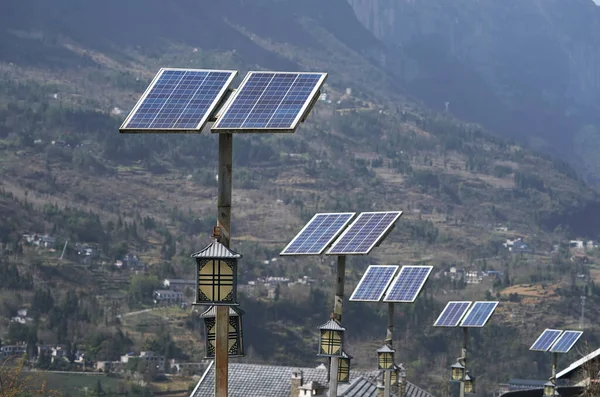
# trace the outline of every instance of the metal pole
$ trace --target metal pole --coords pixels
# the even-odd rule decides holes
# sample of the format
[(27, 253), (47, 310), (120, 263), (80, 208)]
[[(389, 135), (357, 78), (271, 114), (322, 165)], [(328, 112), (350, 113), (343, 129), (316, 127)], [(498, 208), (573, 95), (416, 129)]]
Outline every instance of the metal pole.
[[(336, 289), (333, 314), (336, 320), (341, 323), (342, 317), (342, 309), (344, 294), (345, 272), (346, 256), (337, 256), (337, 270), (336, 275), (337, 279), (336, 284)], [(331, 357), (330, 361), (329, 386), (329, 397), (337, 397), (339, 361), (337, 357)]]
[[(232, 134), (219, 134), (218, 182), (218, 204), (217, 225), (220, 229), (220, 243), (229, 248), (231, 232), (231, 210), (232, 188)], [(215, 397), (228, 397), (228, 352), (229, 306), (216, 306), (215, 377)]]
[(557, 396), (557, 381), (556, 377), (557, 363), (558, 353), (553, 353), (552, 373), (551, 379), (551, 383), (552, 383), (554, 387), (553, 394)]
[(464, 370), (463, 371), (463, 375), (460, 384), (460, 397), (465, 397), (465, 378), (467, 370), (467, 353), (468, 333), (468, 329), (467, 327), (463, 327), (463, 339), (462, 354)]
[[(390, 302), (388, 305), (388, 323), (387, 327), (385, 343), (391, 348), (393, 347), (393, 333), (394, 303)], [(384, 397), (390, 397), (391, 389), (391, 371), (386, 371), (384, 377)]]
[(387, 370), (386, 369), (384, 376), (384, 397), (390, 397), (391, 389), (390, 391), (391, 377), (391, 371)]

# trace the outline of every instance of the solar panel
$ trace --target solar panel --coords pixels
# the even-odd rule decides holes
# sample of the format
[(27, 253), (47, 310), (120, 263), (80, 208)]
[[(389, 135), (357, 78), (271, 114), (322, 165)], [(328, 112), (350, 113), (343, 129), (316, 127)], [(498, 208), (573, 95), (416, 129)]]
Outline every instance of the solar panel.
[(361, 279), (350, 298), (350, 301), (366, 301), (379, 302), (390, 283), (391, 282), (399, 267), (394, 265), (371, 265), (367, 270)]
[(308, 108), (316, 98), (320, 88), (326, 78), (326, 73), (257, 72), (256, 72), (249, 72), (231, 99), (222, 111), (212, 128), (213, 132), (226, 131), (250, 132), (254, 131), (259, 132), (266, 130), (284, 130), (293, 132), (308, 110)]
[(467, 311), (472, 302), (468, 301), (450, 301), (446, 306), (436, 321), (435, 320), (434, 326), (443, 327), (456, 327), (460, 322), (464, 315)]
[(230, 71), (191, 69), (162, 68), (157, 74), (146, 91), (135, 106), (120, 128), (120, 132), (183, 132), (200, 131), (223, 96), (237, 73), (236, 71)]
[(557, 353), (568, 353), (583, 333), (582, 331), (565, 331), (550, 349), (550, 352)]
[(433, 267), (434, 266), (404, 266), (387, 291), (383, 302), (414, 302), (426, 281)]
[(392, 212), (363, 212), (356, 219), (335, 242), (326, 255), (338, 255), (367, 254), (380, 242), (402, 214), (402, 211), (394, 211)]
[(471, 308), (462, 321), (460, 325), (462, 327), (482, 327), (486, 324), (490, 317), (493, 313), (499, 302), (490, 302), (483, 301), (479, 302), (476, 302)]
[(341, 232), (354, 217), (355, 213), (323, 213), (315, 215), (283, 250), (279, 255), (320, 255)]
[(533, 344), (529, 350), (536, 351), (541, 351), (546, 352), (551, 347), (561, 334), (563, 331), (561, 330), (547, 329), (543, 331), (543, 332)]

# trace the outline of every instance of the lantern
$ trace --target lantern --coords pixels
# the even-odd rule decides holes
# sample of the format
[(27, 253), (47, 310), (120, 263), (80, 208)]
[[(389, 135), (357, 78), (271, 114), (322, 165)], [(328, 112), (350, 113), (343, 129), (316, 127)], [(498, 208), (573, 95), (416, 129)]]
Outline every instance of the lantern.
[(555, 385), (551, 382), (550, 381), (544, 384), (544, 397), (554, 397), (555, 395)]
[(393, 370), (394, 362), (394, 356), (395, 350), (391, 349), (387, 344), (377, 350), (378, 360), (378, 369), (386, 371), (389, 370)]
[(464, 365), (461, 364), (460, 359), (456, 362), (456, 363), (451, 366), (452, 373), (451, 374), (451, 379), (454, 381), (461, 381), (463, 380), (464, 372), (465, 370)]
[(353, 357), (342, 351), (342, 356), (338, 358), (338, 383), (349, 383), (350, 375), (350, 362)]
[(237, 300), (237, 272), (238, 260), (242, 255), (230, 250), (226, 247), (217, 241), (214, 241), (207, 247), (191, 256), (196, 259), (197, 267), (197, 291), (195, 305), (227, 305), (231, 306), (238, 305)]
[(319, 327), (320, 332), (319, 339), (319, 351), (318, 356), (331, 357), (342, 357), (343, 341), (345, 328), (340, 325), (336, 320), (330, 319), (327, 323)]
[[(243, 310), (235, 307), (229, 307), (229, 314), (228, 347), (228, 353), (229, 357), (242, 357), (245, 355), (243, 343), (242, 320), (242, 316), (245, 314)], [(205, 354), (207, 359), (215, 359), (216, 337), (216, 307), (212, 306), (206, 311), (199, 316), (204, 319), (205, 329)]]
[(464, 386), (465, 394), (474, 393), (475, 393), (475, 376), (469, 374), (469, 371), (466, 371), (464, 382)]
[(399, 386), (399, 397), (405, 397), (406, 393), (406, 369), (403, 364), (400, 364), (399, 369), (397, 372), (398, 376)]

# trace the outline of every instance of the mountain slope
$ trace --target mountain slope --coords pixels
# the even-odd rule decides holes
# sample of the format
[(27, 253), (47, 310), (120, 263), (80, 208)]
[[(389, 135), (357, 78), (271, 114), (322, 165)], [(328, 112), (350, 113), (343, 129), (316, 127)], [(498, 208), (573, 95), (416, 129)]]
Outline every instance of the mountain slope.
[[(504, 298), (501, 291), (512, 283), (552, 283), (563, 287), (563, 300), (541, 302), (545, 310), (553, 310), (565, 316), (545, 320), (542, 309), (530, 314), (532, 321), (572, 322), (572, 297), (587, 284), (568, 283), (576, 267), (551, 255), (552, 246), (574, 237), (594, 237), (599, 231), (591, 221), (600, 214), (598, 195), (561, 162), (493, 136), (481, 128), (428, 110), (398, 95), (393, 79), (381, 68), (385, 47), (359, 23), (346, 2), (239, 1), (214, 5), (209, 11), (190, 1), (165, 2), (147, 1), (88, 3), (58, 0), (50, 10), (39, 1), (2, 3), (12, 11), (0, 14), (6, 24), (1, 37), (12, 46), (1, 46), (0, 124), (1, 188), (41, 210), (35, 215), (47, 224), (12, 226), (13, 237), (23, 232), (16, 227), (48, 228), (60, 238), (101, 245), (104, 257), (82, 271), (80, 291), (116, 300), (128, 290), (107, 291), (107, 280), (129, 278), (110, 265), (128, 252), (139, 253), (155, 276), (195, 277), (189, 254), (206, 245), (216, 212), (216, 137), (208, 133), (189, 135), (118, 135), (118, 126), (160, 66), (240, 69), (321, 70), (331, 73), (325, 91), (332, 102), (320, 101), (295, 135), (235, 136), (234, 147), (233, 247), (245, 255), (239, 273), (242, 283), (266, 276), (310, 277), (320, 281), (312, 290), (301, 292), (282, 286), (282, 299), (276, 303), (252, 298), (242, 304), (248, 314), (246, 343), (253, 352), (252, 360), (282, 362), (293, 356), (298, 365), (314, 365), (314, 328), (322, 323), (333, 300), (328, 288), (333, 276), (329, 260), (312, 258), (273, 258), (315, 212), (401, 209), (406, 211), (394, 231), (371, 256), (348, 260), (348, 288), (352, 288), (369, 263), (432, 263), (439, 272), (418, 304), (400, 309), (402, 341), (415, 383), (445, 385), (445, 364), (458, 348), (451, 337), (431, 328), (432, 316), (450, 296), (484, 300), (487, 290)], [(526, 365), (532, 358), (519, 356), (520, 343), (535, 332), (512, 317), (517, 310), (525, 310), (517, 303), (504, 302), (495, 326), (473, 337), (480, 347), (485, 336), (501, 342), (478, 352), (473, 362), (490, 369), (480, 384), (489, 385), (512, 374), (507, 358), (517, 356), (524, 376), (537, 376), (544, 371)], [(374, 349), (385, 335), (383, 313), (373, 306), (348, 304), (347, 323), (356, 367), (373, 366)], [(511, 273), (508, 281), (464, 288), (443, 279), (443, 270), (452, 264), (465, 269), (495, 269)], [(513, 256), (502, 249), (501, 243), (522, 234), (536, 251), (534, 256)], [(33, 267), (27, 256), (12, 259), (41, 277), (56, 270), (48, 263)], [(138, 346), (147, 328), (127, 329)], [(590, 281), (590, 308), (598, 303)], [(64, 273), (76, 266), (66, 261), (61, 267)], [(201, 357), (202, 351), (193, 350), (193, 358)], [(265, 338), (276, 342), (265, 348)], [(122, 306), (135, 305), (122, 298)]]
[(481, 123), (496, 133), (514, 138), (567, 160), (588, 178), (597, 183), (600, 169), (594, 155), (586, 149), (591, 145), (597, 148), (599, 124), (598, 107), (600, 96), (600, 9), (590, 0), (579, 0), (566, 3), (559, 1), (468, 1), (448, 2), (437, 0), (419, 1), (349, 0), (360, 20), (378, 37), (388, 45), (389, 66), (410, 93), (423, 100), (432, 108), (442, 110), (446, 101), (450, 102), (450, 111), (457, 117)]

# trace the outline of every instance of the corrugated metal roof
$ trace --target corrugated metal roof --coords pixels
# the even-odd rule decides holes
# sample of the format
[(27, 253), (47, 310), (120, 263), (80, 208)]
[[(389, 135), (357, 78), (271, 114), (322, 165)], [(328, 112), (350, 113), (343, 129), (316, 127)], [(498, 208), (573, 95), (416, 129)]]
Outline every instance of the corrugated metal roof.
[(570, 374), (574, 371), (581, 367), (589, 361), (594, 359), (600, 355), (600, 349), (598, 349), (593, 352), (574, 362), (563, 370), (557, 373), (556, 377), (559, 379), (565, 377)]
[(211, 244), (202, 250), (191, 255), (192, 258), (214, 258), (237, 259), (242, 258), (242, 255), (229, 249), (222, 244), (214, 240)]
[(328, 322), (319, 327), (319, 329), (333, 330), (340, 331), (345, 331), (345, 328), (340, 325), (336, 320), (332, 319), (331, 318)]
[[(290, 397), (292, 373), (302, 371), (305, 384), (309, 382), (318, 382), (327, 386), (327, 369), (321, 366), (316, 368), (304, 368), (236, 363), (229, 363), (228, 384), (229, 397)], [(378, 371), (365, 372), (351, 371), (350, 384), (339, 384), (338, 389), (338, 397), (377, 397), (376, 375)], [(208, 397), (214, 395), (214, 364), (211, 363), (203, 375), (190, 397)], [(407, 381), (406, 397), (433, 397), (432, 395)]]

